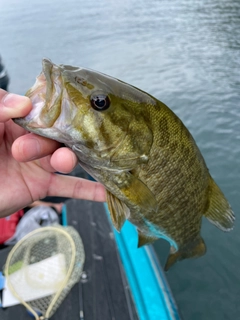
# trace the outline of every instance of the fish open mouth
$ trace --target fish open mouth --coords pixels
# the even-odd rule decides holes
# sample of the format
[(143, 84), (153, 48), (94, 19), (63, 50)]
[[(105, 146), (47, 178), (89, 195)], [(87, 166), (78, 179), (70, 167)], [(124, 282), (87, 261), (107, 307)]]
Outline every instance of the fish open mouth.
[(26, 96), (30, 98), (33, 106), (33, 108), (29, 114), (24, 118), (15, 119), (15, 122), (22, 126), (29, 128), (44, 128), (51, 127), (56, 120), (60, 112), (60, 105), (62, 86), (61, 68), (53, 63), (47, 59), (43, 59), (42, 64), (42, 71), (36, 80), (35, 84), (27, 91)]

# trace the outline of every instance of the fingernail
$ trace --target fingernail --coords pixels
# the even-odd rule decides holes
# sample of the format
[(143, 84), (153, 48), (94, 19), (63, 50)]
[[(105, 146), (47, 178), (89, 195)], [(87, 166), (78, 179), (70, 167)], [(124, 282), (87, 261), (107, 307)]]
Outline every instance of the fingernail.
[(23, 107), (29, 104), (29, 98), (25, 96), (18, 95), (10, 93), (9, 93), (4, 97), (3, 102), (4, 106), (8, 108), (19, 106), (17, 107), (19, 108)]

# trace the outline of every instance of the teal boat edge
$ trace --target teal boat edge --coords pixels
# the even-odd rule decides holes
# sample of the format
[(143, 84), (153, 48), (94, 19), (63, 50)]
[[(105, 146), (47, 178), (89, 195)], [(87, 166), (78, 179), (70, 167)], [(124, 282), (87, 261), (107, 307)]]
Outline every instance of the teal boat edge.
[(67, 226), (68, 225), (67, 218), (67, 210), (66, 205), (63, 205), (62, 210), (62, 224), (63, 226)]
[[(113, 227), (115, 237), (122, 262), (131, 291), (132, 295), (138, 314), (140, 320), (181, 320), (176, 304), (163, 271), (159, 263), (153, 248), (151, 245), (137, 248), (138, 236), (136, 228), (128, 221), (126, 221), (119, 234)], [(105, 202), (105, 208), (110, 218), (110, 216), (107, 205)]]

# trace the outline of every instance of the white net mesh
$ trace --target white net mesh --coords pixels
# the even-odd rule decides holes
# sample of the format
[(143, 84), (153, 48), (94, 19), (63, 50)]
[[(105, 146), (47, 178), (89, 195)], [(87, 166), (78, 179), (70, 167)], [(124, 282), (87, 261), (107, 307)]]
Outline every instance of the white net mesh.
[(6, 263), (5, 272), (9, 288), (14, 296), (35, 316), (35, 319), (47, 319), (51, 317), (68, 293), (74, 284), (79, 281), (82, 271), (85, 258), (84, 249), (80, 236), (74, 228), (70, 227), (53, 226), (41, 228), (32, 232), (26, 236), (14, 246), (9, 255)]

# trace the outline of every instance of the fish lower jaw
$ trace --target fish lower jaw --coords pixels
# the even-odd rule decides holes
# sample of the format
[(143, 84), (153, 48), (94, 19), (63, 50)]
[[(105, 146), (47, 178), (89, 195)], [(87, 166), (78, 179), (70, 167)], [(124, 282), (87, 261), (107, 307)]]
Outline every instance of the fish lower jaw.
[(26, 130), (37, 134), (38, 129), (45, 129), (45, 125), (37, 122), (32, 121), (32, 119), (22, 118), (16, 118), (12, 120), (14, 121), (14, 122), (25, 129)]

